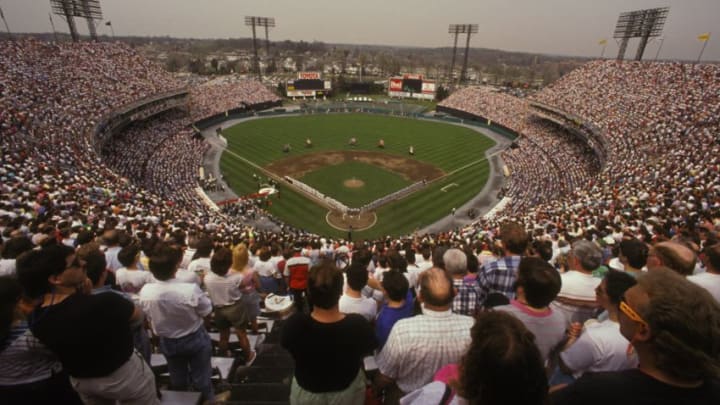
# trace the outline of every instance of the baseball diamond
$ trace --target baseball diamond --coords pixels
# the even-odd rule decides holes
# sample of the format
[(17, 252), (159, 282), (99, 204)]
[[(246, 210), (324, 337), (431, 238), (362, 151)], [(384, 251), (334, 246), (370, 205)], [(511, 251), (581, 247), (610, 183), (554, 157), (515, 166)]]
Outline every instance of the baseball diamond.
[[(257, 192), (257, 180), (252, 177), (258, 171), (281, 180), (282, 192), (271, 197), (270, 213), (284, 221), (308, 231), (332, 235), (341, 235), (345, 224), (349, 223), (337, 206), (322, 202), (331, 199), (351, 208), (361, 208), (371, 203), (372, 218), (364, 215), (361, 223), (352, 223), (358, 238), (407, 233), (444, 217), (453, 206), (460, 206), (482, 190), (489, 174), (489, 166), (484, 153), (496, 143), (477, 131), (465, 127), (432, 121), (370, 114), (331, 114), (320, 115), (288, 116), (249, 120), (228, 128), (223, 132), (229, 143), (220, 163), (223, 174), (239, 196)], [(313, 188), (312, 196), (300, 191), (291, 181), (302, 182), (303, 188)], [(415, 156), (407, 156), (408, 145), (414, 146)], [(309, 138), (314, 148), (302, 148)], [(379, 139), (384, 140), (385, 148), (376, 148)], [(291, 145), (290, 152), (283, 152), (282, 145)], [(351, 145), (348, 140), (356, 138), (356, 143)]]

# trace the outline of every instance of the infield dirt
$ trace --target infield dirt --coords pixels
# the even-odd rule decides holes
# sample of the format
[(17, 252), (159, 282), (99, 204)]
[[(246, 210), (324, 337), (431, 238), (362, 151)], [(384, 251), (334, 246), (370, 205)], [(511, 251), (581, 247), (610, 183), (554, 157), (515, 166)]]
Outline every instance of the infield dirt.
[(429, 181), (442, 176), (445, 174), (442, 170), (433, 165), (410, 158), (369, 151), (326, 151), (315, 153), (288, 157), (271, 163), (265, 166), (267, 170), (281, 176), (289, 176), (297, 179), (302, 177), (307, 173), (326, 166), (337, 165), (349, 161), (355, 161), (380, 167), (384, 169), (398, 174), (410, 181), (415, 182), (425, 179)]

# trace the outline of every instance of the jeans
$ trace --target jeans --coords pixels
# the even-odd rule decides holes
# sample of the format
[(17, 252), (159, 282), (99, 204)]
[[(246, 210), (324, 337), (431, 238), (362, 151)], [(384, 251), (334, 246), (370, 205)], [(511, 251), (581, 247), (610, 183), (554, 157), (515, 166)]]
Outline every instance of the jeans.
[(212, 350), (211, 339), (202, 325), (198, 330), (180, 338), (160, 338), (160, 350), (167, 360), (171, 386), (176, 390), (187, 390), (191, 384), (203, 394), (204, 401), (214, 401), (214, 394), (211, 380), (212, 372), (211, 360)]

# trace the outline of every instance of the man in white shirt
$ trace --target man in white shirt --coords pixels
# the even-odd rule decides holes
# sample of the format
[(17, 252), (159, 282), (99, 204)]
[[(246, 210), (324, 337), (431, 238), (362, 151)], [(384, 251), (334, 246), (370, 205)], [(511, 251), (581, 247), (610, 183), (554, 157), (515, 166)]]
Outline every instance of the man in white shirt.
[(600, 266), (602, 261), (602, 252), (598, 246), (592, 242), (585, 240), (580, 240), (572, 243), (572, 249), (568, 258), (569, 271), (561, 275), (562, 286), (557, 298), (552, 304), (552, 308), (563, 312), (568, 323), (577, 322), (582, 323), (594, 316), (599, 306), (596, 300), (595, 290), (602, 280), (594, 277), (592, 272)]
[(704, 288), (713, 296), (716, 301), (720, 302), (720, 244), (716, 244), (703, 249), (704, 257), (704, 261), (706, 268), (706, 272), (701, 273), (694, 275), (687, 276), (687, 280), (688, 280)]
[(108, 268), (114, 274), (119, 268), (123, 267), (118, 258), (118, 254), (121, 249), (120, 242), (120, 236), (118, 231), (113, 229), (105, 231), (103, 235), (103, 241), (107, 247), (105, 251), (106, 260)]
[(420, 293), (418, 297), (423, 306), (423, 314), (397, 321), (391, 331), (386, 344), (376, 358), (379, 370), (376, 383), (379, 388), (387, 387), (394, 382), (402, 393), (408, 393), (430, 382), (435, 372), (445, 365), (459, 362), (471, 341), (470, 330), (474, 323), (473, 317), (452, 313), (453, 292), (452, 281), (445, 271), (439, 268), (431, 268), (420, 275)]
[(167, 246), (160, 246), (150, 258), (150, 269), (157, 282), (145, 285), (139, 293), (140, 304), (150, 320), (154, 333), (160, 337), (160, 350), (166, 357), (170, 376), (171, 388), (177, 390), (186, 390), (190, 381), (203, 395), (204, 400), (214, 402), (214, 394), (211, 379), (212, 370), (211, 363), (212, 347), (210, 338), (204, 326), (203, 319), (212, 312), (212, 302), (202, 291), (197, 284), (180, 282), (174, 277), (182, 258), (174, 248)]
[(370, 322), (374, 322), (377, 312), (377, 304), (375, 300), (371, 298), (362, 295), (363, 288), (367, 285), (368, 279), (368, 273), (364, 264), (358, 261), (354, 261), (349, 267), (346, 273), (347, 277), (347, 286), (339, 301), (339, 311), (346, 314), (355, 313), (361, 315)]

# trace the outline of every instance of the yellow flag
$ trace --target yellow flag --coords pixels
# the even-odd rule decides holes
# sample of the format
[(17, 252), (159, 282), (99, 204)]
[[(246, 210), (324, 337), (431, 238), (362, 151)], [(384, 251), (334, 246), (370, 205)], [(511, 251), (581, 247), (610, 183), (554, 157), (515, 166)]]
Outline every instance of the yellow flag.
[(607, 44), (607, 39), (601, 39), (598, 43), (599, 45), (603, 45), (603, 46)]
[(710, 38), (710, 34), (709, 32), (701, 34), (697, 37), (699, 41), (704, 42), (708, 41)]

